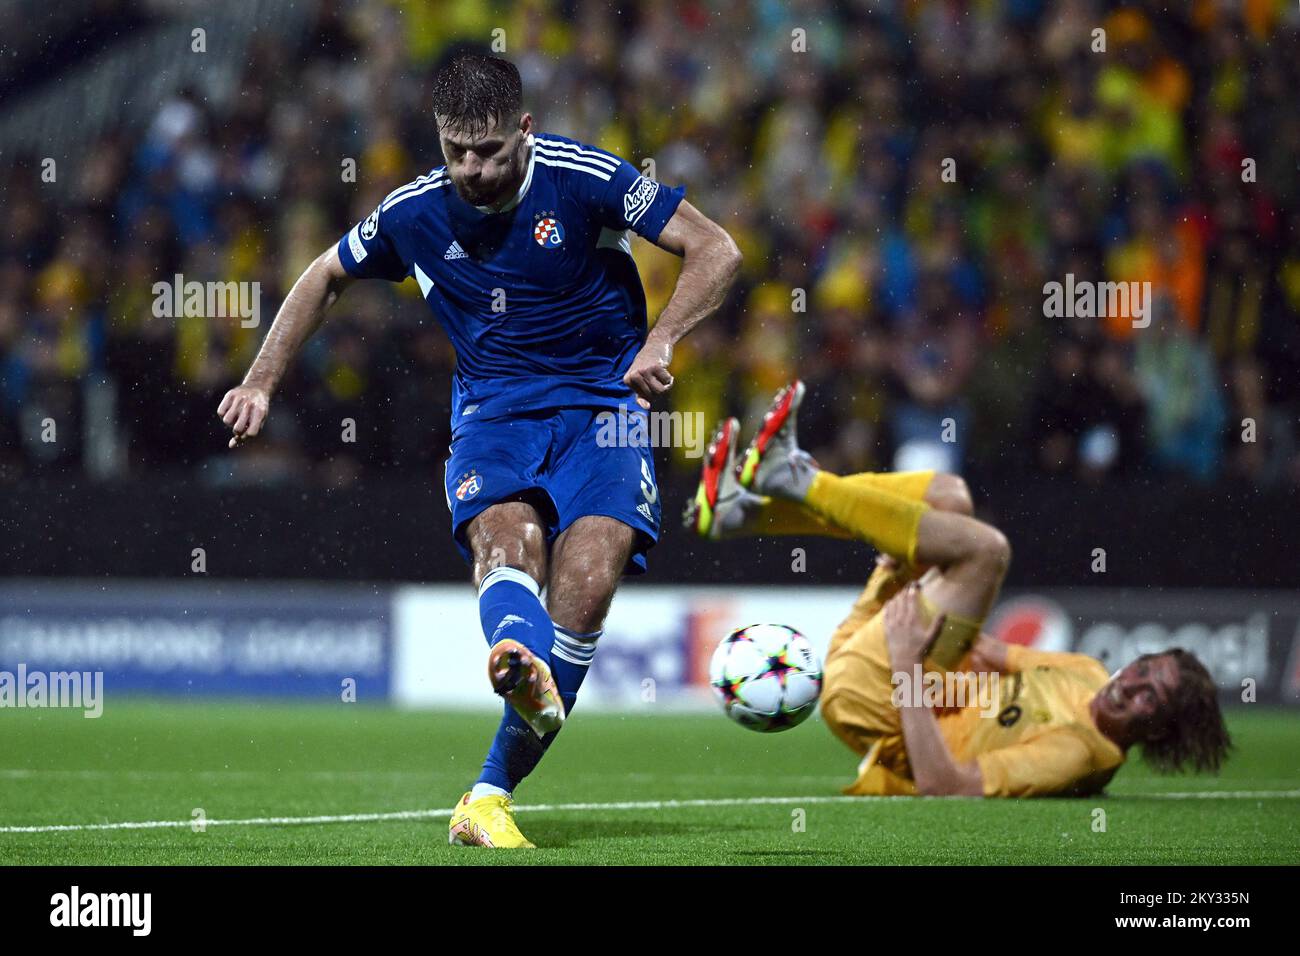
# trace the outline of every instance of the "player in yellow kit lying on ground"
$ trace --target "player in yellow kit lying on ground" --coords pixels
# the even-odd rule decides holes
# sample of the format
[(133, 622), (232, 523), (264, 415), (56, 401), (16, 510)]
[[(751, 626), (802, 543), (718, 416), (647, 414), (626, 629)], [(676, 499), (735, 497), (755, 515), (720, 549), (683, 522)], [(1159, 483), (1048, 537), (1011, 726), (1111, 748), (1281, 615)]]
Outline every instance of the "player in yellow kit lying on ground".
[[(821, 704), (823, 718), (837, 737), (862, 756), (857, 780), (845, 791), (856, 795), (1078, 796), (1101, 792), (1135, 744), (1158, 770), (1217, 770), (1230, 746), (1211, 677), (1196, 657), (1181, 649), (1143, 656), (1109, 678), (1101, 663), (1085, 655), (1042, 652), (1001, 643), (979, 631), (999, 591), (1011, 555), (1007, 541), (994, 527), (973, 518), (966, 484), (956, 476), (926, 472), (837, 476), (821, 469), (796, 443), (796, 416), (805, 388), (798, 380), (779, 393), (740, 463), (736, 465), (737, 420), (724, 421), (710, 444), (698, 493), (686, 514), (687, 525), (707, 538), (770, 534), (812, 534), (869, 541), (883, 553), (869, 582), (829, 644)], [(898, 693), (923, 674), (950, 678), (969, 670), (998, 675), (982, 684), (994, 698), (943, 709), (926, 705), (925, 695)]]

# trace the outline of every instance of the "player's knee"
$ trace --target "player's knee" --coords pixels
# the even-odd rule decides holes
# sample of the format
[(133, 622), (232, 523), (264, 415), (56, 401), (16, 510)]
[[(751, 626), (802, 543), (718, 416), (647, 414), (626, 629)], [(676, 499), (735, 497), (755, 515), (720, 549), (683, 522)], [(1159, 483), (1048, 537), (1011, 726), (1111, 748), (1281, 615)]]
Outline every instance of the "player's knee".
[(505, 531), (499, 530), (495, 533), (470, 534), (474, 560), (474, 576), (476, 584), (491, 571), (500, 567), (510, 567), (524, 572), (540, 584), (544, 582), (545, 572), (545, 536), (540, 526), (532, 522), (524, 522)]
[(939, 473), (934, 476), (926, 493), (925, 501), (938, 510), (961, 514), (969, 516), (973, 514), (973, 501), (967, 484), (963, 478), (955, 474)]
[(1011, 561), (1011, 546), (1005, 535), (996, 528), (990, 525), (981, 524), (981, 530), (977, 540), (976, 558), (1000, 579), (1008, 569)]
[(531, 561), (525, 558), (515, 561), (493, 561), (481, 559), (476, 559), (473, 567), (473, 583), (476, 588), (480, 587), (487, 576), (495, 569), (505, 567), (520, 571), (527, 575), (537, 584), (539, 589), (546, 584), (543, 565), (538, 561)]
[(556, 623), (579, 632), (592, 632), (601, 627), (618, 580), (618, 573), (599, 562), (583, 560), (576, 563), (569, 563), (555, 576), (547, 593), (552, 597), (551, 614)]
[(475, 563), (476, 576), (480, 578), (498, 567), (510, 567), (524, 572), (540, 584), (545, 580), (543, 553), (540, 549), (529, 548), (527, 541), (517, 540), (494, 545), (476, 552)]
[(594, 563), (576, 569), (568, 578), (570, 593), (581, 600), (582, 606), (606, 607), (617, 585), (618, 573), (611, 569)]

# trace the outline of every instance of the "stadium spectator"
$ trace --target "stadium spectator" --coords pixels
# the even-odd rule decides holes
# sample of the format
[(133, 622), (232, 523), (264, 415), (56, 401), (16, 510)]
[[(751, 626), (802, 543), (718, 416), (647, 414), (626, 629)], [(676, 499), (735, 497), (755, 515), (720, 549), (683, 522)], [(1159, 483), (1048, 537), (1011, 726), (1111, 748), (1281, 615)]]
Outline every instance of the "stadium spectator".
[[(715, 328), (682, 345), (670, 408), (715, 417), (753, 410), (798, 367), (816, 387), (806, 412), (809, 446), (835, 470), (891, 466), (900, 452), (990, 474), (1032, 467), (1095, 482), (1152, 468), (1162, 475), (1300, 484), (1300, 194), (1294, 172), (1300, 129), (1292, 93), (1300, 84), (1295, 4), (1204, 0), (1183, 7), (1077, 0), (962, 6), (946, 3), (659, 4), (448, 2), (435, 17), (425, 4), (330, 0), (298, 34), (260, 31), (225, 88), (179, 84), (142, 125), (124, 120), (88, 144), (65, 189), (39, 189), (39, 158), (7, 156), (0, 172), (7, 227), (0, 235), (0, 476), (89, 468), (81, 437), (102, 412), (88, 397), (105, 382), (115, 395), (113, 428), (127, 473), (196, 468), (220, 453), (212, 398), (232, 385), (303, 262), (390, 190), (439, 162), (426, 108), (431, 68), (460, 45), (486, 42), (501, 25), (539, 108), (539, 120), (654, 166), (724, 224), (745, 252), (744, 274)], [(410, 287), (348, 296), (278, 399), (293, 412), (279, 417), (256, 465), (223, 464), (229, 481), (276, 472), (293, 481), (287, 461), (314, 461), (317, 479), (332, 484), (381, 468), (426, 471), (441, 461), (452, 356)], [(1072, 273), (1081, 278), (1150, 282), (1165, 312), (1149, 329), (1133, 328), (1132, 315), (1055, 320), (1044, 315), (1042, 286)], [(154, 283), (185, 279), (260, 283), (262, 323), (254, 330), (229, 317), (154, 314)], [(637, 241), (635, 252), (654, 316), (675, 279), (675, 260)], [(62, 440), (41, 442), (41, 422), (54, 418)], [(357, 421), (357, 441), (339, 444), (344, 419)], [(1242, 440), (1243, 419), (1257, 423), (1257, 442)]]

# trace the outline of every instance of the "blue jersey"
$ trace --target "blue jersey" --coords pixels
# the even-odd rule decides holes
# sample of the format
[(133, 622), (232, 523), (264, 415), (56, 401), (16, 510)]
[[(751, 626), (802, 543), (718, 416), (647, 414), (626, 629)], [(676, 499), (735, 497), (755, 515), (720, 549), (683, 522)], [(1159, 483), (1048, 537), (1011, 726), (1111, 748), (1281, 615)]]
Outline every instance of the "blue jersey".
[(647, 320), (644, 292), (630, 252), (629, 229), (654, 242), (682, 200), (684, 188), (669, 188), (640, 175), (633, 165), (607, 152), (559, 136), (530, 134), (526, 176), (515, 198), (501, 212), (485, 212), (459, 198), (444, 165), (391, 193), (373, 213), (339, 240), (338, 253), (346, 272), (358, 278), (417, 279), (425, 300), (455, 346), (457, 367), (452, 399), (452, 432), (470, 421), (563, 407), (632, 408), (636, 396), (621, 380), (646, 338)]

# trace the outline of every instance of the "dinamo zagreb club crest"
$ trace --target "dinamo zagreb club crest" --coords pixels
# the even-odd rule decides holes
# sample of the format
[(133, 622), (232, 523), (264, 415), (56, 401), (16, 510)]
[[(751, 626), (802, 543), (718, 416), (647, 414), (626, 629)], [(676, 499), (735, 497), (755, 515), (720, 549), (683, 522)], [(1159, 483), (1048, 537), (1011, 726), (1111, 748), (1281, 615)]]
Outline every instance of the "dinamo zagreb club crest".
[(469, 500), (476, 496), (482, 488), (482, 479), (476, 472), (472, 471), (458, 478), (458, 483), (455, 493), (456, 498), (461, 501)]
[(544, 248), (557, 248), (562, 245), (564, 238), (563, 228), (558, 220), (549, 216), (539, 219), (534, 228), (534, 240)]

